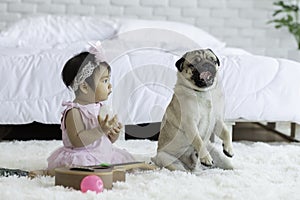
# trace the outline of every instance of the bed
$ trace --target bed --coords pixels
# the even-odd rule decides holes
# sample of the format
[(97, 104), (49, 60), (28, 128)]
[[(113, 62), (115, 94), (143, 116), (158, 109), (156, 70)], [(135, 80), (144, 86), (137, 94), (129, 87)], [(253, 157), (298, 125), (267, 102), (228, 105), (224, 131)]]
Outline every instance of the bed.
[(77, 16), (48, 16), (30, 17), (17, 22), (0, 33), (0, 83), (1, 87), (0, 98), (0, 124), (27, 124), (35, 121), (46, 124), (59, 124), (62, 110), (61, 102), (74, 99), (73, 93), (63, 86), (60, 74), (64, 63), (72, 56), (88, 48), (87, 42), (101, 40), (107, 57), (112, 69), (112, 75), (113, 93), (106, 103), (114, 108), (123, 124), (129, 125), (160, 122), (165, 109), (171, 98), (176, 80), (176, 69), (173, 64), (186, 51), (199, 48), (210, 48), (217, 54), (221, 62), (219, 78), (225, 96), (225, 121), (232, 123), (239, 121), (264, 122), (289, 122), (300, 124), (300, 92), (299, 85), (300, 63), (285, 59), (254, 55), (242, 49), (231, 47), (201, 29), (194, 26), (177, 22), (130, 19), (108, 19), (101, 17)]

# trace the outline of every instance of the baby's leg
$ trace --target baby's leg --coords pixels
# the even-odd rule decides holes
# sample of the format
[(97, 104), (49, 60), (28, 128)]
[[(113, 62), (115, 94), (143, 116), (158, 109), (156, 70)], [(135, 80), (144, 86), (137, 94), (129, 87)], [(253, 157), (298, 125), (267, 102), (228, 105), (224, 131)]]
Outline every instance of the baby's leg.
[(163, 151), (159, 152), (158, 152), (156, 156), (150, 159), (156, 164), (156, 165), (160, 167), (164, 167), (168, 169), (173, 171), (174, 170), (186, 171), (186, 168), (185, 168), (183, 163), (174, 156)]

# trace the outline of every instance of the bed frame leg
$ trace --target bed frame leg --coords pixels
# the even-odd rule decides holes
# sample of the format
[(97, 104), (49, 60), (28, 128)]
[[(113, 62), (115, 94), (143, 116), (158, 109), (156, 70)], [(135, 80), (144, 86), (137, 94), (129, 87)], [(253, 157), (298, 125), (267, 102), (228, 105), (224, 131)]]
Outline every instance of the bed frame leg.
[[(290, 137), (294, 139), (295, 139), (296, 133), (296, 123), (292, 122), (290, 125)], [(276, 129), (276, 123), (274, 122), (269, 122), (268, 124), (267, 122), (267, 127), (274, 130)]]
[(268, 122), (267, 125), (267, 127), (271, 129), (275, 129), (276, 127), (276, 123), (274, 122)]
[(279, 135), (284, 138), (291, 142), (300, 142), (300, 141), (295, 138), (296, 132), (296, 123), (291, 122), (291, 129), (290, 136), (280, 132), (281, 131), (276, 130), (276, 123), (274, 122), (268, 122), (267, 125), (261, 124), (263, 123), (255, 122), (255, 124), (256, 124), (267, 130), (272, 132), (278, 135)]
[(290, 132), (291, 137), (295, 139), (296, 133), (296, 123), (292, 122), (294, 123), (291, 123), (291, 134)]

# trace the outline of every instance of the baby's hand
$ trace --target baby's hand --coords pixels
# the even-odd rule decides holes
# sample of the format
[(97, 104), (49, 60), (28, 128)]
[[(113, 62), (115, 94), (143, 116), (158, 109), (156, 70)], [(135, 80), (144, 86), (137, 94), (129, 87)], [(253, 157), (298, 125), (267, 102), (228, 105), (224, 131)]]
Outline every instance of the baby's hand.
[(114, 126), (109, 130), (109, 134), (111, 135), (115, 135), (119, 134), (123, 126), (121, 126), (123, 125), (119, 122), (114, 125), (116, 126)]
[(99, 114), (98, 117), (98, 121), (101, 128), (104, 134), (108, 135), (109, 131), (113, 128), (113, 124), (115, 123), (116, 119), (115, 120), (116, 116), (115, 116), (111, 119), (109, 121), (109, 117), (107, 114), (103, 120)]
[(114, 143), (118, 138), (122, 128), (123, 127), (121, 123), (119, 122), (117, 123), (116, 123), (114, 127), (109, 131), (108, 136), (111, 142)]

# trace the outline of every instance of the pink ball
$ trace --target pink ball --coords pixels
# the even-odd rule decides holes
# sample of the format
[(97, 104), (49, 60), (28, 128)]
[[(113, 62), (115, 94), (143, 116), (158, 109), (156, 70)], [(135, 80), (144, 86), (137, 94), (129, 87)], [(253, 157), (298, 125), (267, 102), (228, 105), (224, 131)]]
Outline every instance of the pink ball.
[(81, 182), (80, 187), (82, 192), (87, 192), (88, 190), (92, 191), (96, 191), (94, 192), (98, 193), (102, 192), (104, 188), (102, 179), (99, 177), (95, 175), (89, 175), (85, 177), (84, 177)]

